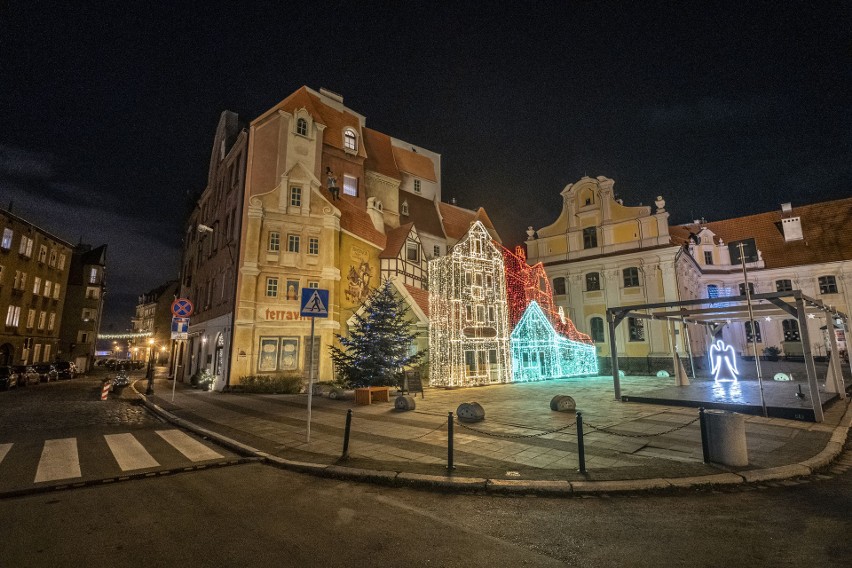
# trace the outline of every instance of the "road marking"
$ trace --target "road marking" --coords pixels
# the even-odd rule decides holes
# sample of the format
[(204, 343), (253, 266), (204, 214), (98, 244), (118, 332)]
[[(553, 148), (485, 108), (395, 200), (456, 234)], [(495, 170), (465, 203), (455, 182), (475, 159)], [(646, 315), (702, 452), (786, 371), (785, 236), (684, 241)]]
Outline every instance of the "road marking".
[(162, 438), (189, 459), (194, 462), (210, 460), (223, 458), (223, 456), (212, 450), (183, 432), (179, 430), (156, 431)]
[(0, 462), (1, 464), (5, 457), (7, 455), (13, 444), (12, 443), (9, 443), (5, 444), (0, 444)]
[(81, 477), (76, 438), (45, 440), (43, 450), (34, 481), (34, 483)]
[(118, 434), (105, 435), (104, 437), (120, 468), (124, 471), (142, 469), (156, 467), (160, 465), (146, 450), (138, 440), (130, 433)]

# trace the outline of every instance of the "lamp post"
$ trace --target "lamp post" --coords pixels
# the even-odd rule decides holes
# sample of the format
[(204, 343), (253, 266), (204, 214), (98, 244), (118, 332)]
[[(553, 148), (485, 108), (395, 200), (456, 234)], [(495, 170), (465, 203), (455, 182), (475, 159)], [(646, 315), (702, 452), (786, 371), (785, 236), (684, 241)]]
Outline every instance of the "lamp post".
[(146, 374), (147, 384), (146, 395), (149, 396), (154, 394), (153, 387), (153, 376), (154, 374), (153, 369), (154, 343), (154, 339), (149, 339), (148, 342), (149, 346), (149, 350)]

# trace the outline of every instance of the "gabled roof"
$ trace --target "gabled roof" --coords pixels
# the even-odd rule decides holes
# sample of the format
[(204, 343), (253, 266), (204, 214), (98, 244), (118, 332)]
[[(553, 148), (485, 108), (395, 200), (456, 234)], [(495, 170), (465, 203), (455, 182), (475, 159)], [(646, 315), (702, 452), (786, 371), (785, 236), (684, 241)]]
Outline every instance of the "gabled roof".
[(425, 179), (433, 182), (437, 182), (437, 178), (433, 161), (424, 155), (393, 145), (392, 150), (396, 165), (399, 170), (419, 178)]
[[(445, 234), (435, 203), (431, 200), (421, 196), (406, 192), (400, 192), (399, 196), (400, 212), (400, 223), (406, 223), (413, 222), (420, 233), (427, 233), (434, 236), (443, 238)], [(402, 215), (402, 203), (407, 201), (408, 207), (408, 215)]]
[(478, 221), (482, 222), (494, 239), (501, 242), (494, 226), (484, 209), (481, 207), (476, 211), (465, 209), (448, 203), (440, 202), (439, 209), (443, 222), (444, 230), (447, 236), (453, 239), (458, 240), (462, 238), (467, 232), (473, 222)]
[[(852, 197), (796, 207), (787, 215), (782, 215), (781, 210), (702, 224), (726, 243), (753, 238), (767, 269), (842, 261), (852, 259)], [(800, 217), (804, 240), (785, 242), (781, 221), (783, 217)]]
[(348, 127), (353, 129), (361, 140), (357, 147), (357, 155), (366, 158), (366, 153), (363, 142), (363, 134), (361, 130), (361, 121), (358, 115), (348, 109), (339, 110), (324, 103), (319, 94), (304, 85), (252, 122), (254, 123), (280, 109), (292, 114), (303, 107), (313, 116), (314, 120), (326, 126), (323, 136), (323, 143), (343, 150), (343, 130)]
[(409, 234), (414, 226), (414, 224), (410, 222), (395, 229), (388, 229), (386, 226), (386, 244), (385, 248), (379, 255), (380, 258), (395, 258), (399, 257), (401, 250), (407, 239)]

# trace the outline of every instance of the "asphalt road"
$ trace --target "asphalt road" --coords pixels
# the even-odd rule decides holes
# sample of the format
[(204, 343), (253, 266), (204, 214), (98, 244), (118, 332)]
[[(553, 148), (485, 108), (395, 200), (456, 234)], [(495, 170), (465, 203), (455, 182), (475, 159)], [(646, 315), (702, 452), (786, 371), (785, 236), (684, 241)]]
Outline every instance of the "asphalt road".
[(828, 473), (803, 480), (733, 487), (722, 490), (684, 490), (664, 493), (558, 498), (444, 494), (314, 478), (256, 463), (242, 464), (0, 500), (0, 567), (79, 566), (262, 566), (325, 567), (348, 566), (510, 566), (691, 566), (847, 566), (852, 564), (852, 444), (847, 443), (846, 451)]

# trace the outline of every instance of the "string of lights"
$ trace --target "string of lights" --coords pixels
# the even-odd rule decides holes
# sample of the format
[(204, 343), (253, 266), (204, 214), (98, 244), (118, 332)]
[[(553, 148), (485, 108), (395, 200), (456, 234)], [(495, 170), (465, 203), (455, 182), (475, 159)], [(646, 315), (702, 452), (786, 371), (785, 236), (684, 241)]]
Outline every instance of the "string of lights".
[(464, 238), (454, 246), (451, 255), (433, 259), (429, 264), (430, 348), (430, 382), (432, 386), (455, 387), (512, 382), (505, 272), (503, 257), (482, 223), (477, 221), (473, 224)]

